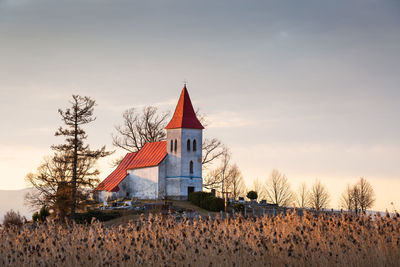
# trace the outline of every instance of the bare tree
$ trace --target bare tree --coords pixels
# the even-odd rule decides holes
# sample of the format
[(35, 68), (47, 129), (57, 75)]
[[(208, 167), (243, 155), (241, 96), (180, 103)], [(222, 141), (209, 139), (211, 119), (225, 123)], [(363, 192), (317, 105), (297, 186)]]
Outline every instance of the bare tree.
[(373, 188), (365, 178), (360, 178), (360, 180), (353, 186), (348, 185), (346, 189), (342, 194), (340, 201), (341, 207), (348, 210), (352, 210), (357, 214), (360, 210), (365, 212), (369, 208), (373, 205), (375, 201)]
[(330, 200), (329, 194), (326, 188), (321, 184), (319, 180), (317, 180), (313, 186), (311, 190), (310, 197), (310, 206), (316, 210), (316, 211), (320, 211), (321, 209), (326, 207), (329, 203), (329, 198)]
[(229, 172), (231, 156), (231, 153), (229, 149), (227, 148), (225, 148), (221, 159), (221, 164), (219, 169), (220, 171), (220, 180), (221, 192), (223, 195), (224, 200), (225, 198), (225, 196), (228, 192), (228, 182), (229, 176), (228, 178)]
[(273, 170), (270, 177), (267, 181), (265, 189), (266, 194), (269, 202), (276, 204), (279, 206), (289, 206), (293, 201), (294, 197), (287, 179), (285, 175), (280, 173), (278, 170)]
[(365, 212), (368, 208), (372, 207), (375, 201), (374, 192), (372, 187), (368, 181), (364, 178), (362, 176), (359, 181), (356, 185), (359, 189), (359, 204), (362, 211)]
[(309, 204), (310, 193), (305, 183), (302, 183), (298, 189), (298, 193), (297, 196), (296, 201), (299, 208), (306, 208)]
[(121, 148), (130, 152), (136, 152), (140, 150), (145, 143), (165, 140), (166, 136), (165, 126), (166, 127), (168, 118), (170, 114), (167, 112), (159, 113), (157, 108), (152, 106), (145, 106), (140, 114), (135, 108), (128, 109), (123, 114), (123, 124), (115, 127), (117, 134), (112, 135), (114, 146)]
[(203, 141), (202, 152), (202, 162), (203, 168), (207, 168), (210, 164), (222, 156), (223, 156), (224, 152), (224, 148), (220, 140), (219, 140), (215, 138), (209, 139), (205, 138)]
[(257, 178), (253, 181), (252, 190), (256, 192), (258, 197), (257, 200), (264, 199), (266, 198), (263, 186), (259, 179)]
[(230, 196), (236, 198), (241, 195), (245, 193), (245, 186), (242, 175), (239, 168), (236, 164), (231, 164), (231, 154), (228, 148), (224, 147), (219, 166), (209, 171), (204, 180), (203, 186), (208, 189), (214, 189), (224, 198)]
[(237, 164), (233, 164), (229, 169), (227, 177), (228, 177), (227, 182), (227, 186), (228, 190), (226, 190), (230, 192), (230, 197), (236, 199), (240, 196), (245, 194), (246, 190), (242, 174)]
[[(29, 173), (25, 178), (28, 184), (36, 189), (25, 195), (25, 203), (35, 209), (45, 206), (54, 210), (62, 217), (70, 213), (72, 204), (72, 189), (71, 182), (73, 174), (72, 168), (72, 164), (68, 158), (59, 153), (55, 153), (52, 157), (45, 157), (43, 161), (35, 173)], [(77, 163), (76, 190), (76, 206), (79, 207), (88, 197), (90, 190), (94, 188), (99, 182), (98, 176), (100, 171), (96, 168), (96, 158), (80, 158)]]
[[(151, 106), (145, 106), (140, 113), (134, 108), (126, 110), (123, 114), (123, 121), (122, 125), (116, 126), (116, 134), (112, 135), (114, 146), (121, 148), (129, 152), (136, 152), (140, 150), (145, 143), (151, 142), (164, 141), (167, 135), (165, 130), (170, 114), (169, 112), (160, 112), (157, 107)], [(205, 138), (203, 141), (202, 152), (203, 156), (202, 160), (203, 168), (207, 168), (210, 164), (222, 156), (224, 150), (221, 141), (215, 138), (209, 139)], [(206, 116), (197, 110), (196, 114), (203, 125), (206, 125)], [(118, 165), (123, 158), (118, 158), (113, 163), (113, 165)]]
[(355, 202), (353, 187), (352, 187), (348, 184), (345, 191), (342, 194), (340, 200), (340, 207), (349, 211), (352, 211), (355, 205), (354, 200)]

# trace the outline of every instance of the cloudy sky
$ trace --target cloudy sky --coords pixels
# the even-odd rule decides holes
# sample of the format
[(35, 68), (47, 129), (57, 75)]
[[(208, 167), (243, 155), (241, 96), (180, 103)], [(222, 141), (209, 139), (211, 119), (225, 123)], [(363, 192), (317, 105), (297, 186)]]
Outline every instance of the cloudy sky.
[[(44, 156), (51, 154), (50, 145), (63, 140), (54, 136), (54, 132), (61, 122), (56, 109), (66, 107), (71, 94), (89, 95), (97, 101), (96, 121), (87, 127), (90, 143), (93, 147), (105, 144), (112, 149), (111, 134), (121, 121), (121, 114), (126, 108), (156, 105), (163, 110), (173, 110), (185, 78), (194, 105), (208, 115), (210, 124), (204, 135), (219, 138), (231, 148), (234, 160), (240, 166), (249, 187), (254, 179), (265, 181), (274, 168), (286, 174), (294, 191), (303, 181), (310, 187), (318, 178), (331, 192), (331, 207), (338, 208), (338, 197), (348, 183), (354, 183), (361, 175), (371, 182), (376, 192), (376, 209), (392, 209), (391, 202), (400, 209), (400, 86), (400, 2), (366, 0), (308, 1), (203, 1), (45, 0), (0, 0), (0, 189), (17, 189), (27, 187), (23, 177), (29, 172), (34, 171)], [(109, 163), (120, 151), (100, 163), (103, 179), (111, 171)]]

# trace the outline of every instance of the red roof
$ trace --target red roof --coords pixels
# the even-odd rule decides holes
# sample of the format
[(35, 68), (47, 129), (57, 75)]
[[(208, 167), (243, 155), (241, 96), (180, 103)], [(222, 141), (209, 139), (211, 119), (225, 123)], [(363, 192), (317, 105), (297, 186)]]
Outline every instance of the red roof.
[(185, 85), (182, 91), (172, 119), (166, 127), (166, 129), (184, 128), (195, 129), (205, 129), (197, 118), (190, 99), (189, 94)]
[(166, 157), (167, 153), (167, 148), (166, 141), (162, 141), (158, 142), (146, 143), (140, 150), (135, 157), (130, 163), (127, 167), (127, 169), (133, 169), (147, 167), (155, 166), (159, 165), (162, 160)]
[(160, 164), (167, 154), (166, 148), (166, 141), (159, 141), (161, 142), (146, 143), (138, 152), (132, 153), (128, 153), (117, 167), (103, 182), (99, 184), (95, 190), (98, 191), (119, 192), (119, 188), (118, 186), (127, 175), (127, 170), (132, 169), (147, 167), (156, 166)]
[(127, 168), (133, 160), (138, 152), (134, 152), (136, 153), (130, 153), (126, 154), (126, 155), (116, 169), (101, 183), (97, 186), (95, 190), (100, 191), (109, 191), (115, 192), (119, 191), (118, 185), (127, 175)]

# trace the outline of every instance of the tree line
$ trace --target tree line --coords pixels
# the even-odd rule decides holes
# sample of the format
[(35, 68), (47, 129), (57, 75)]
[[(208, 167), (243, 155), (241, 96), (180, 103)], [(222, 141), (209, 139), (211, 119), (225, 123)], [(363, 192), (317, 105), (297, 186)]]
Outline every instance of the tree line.
[[(42, 163), (34, 173), (29, 173), (26, 177), (27, 183), (37, 189), (25, 197), (27, 204), (35, 208), (46, 207), (54, 210), (58, 216), (74, 218), (76, 211), (85, 205), (91, 192), (99, 182), (99, 171), (96, 164), (99, 159), (110, 155), (115, 151), (108, 151), (105, 146), (98, 149), (91, 149), (87, 142), (88, 137), (83, 127), (97, 119), (94, 115), (95, 100), (77, 95), (73, 95), (68, 108), (58, 110), (63, 125), (55, 131), (55, 136), (64, 137), (64, 142), (51, 146), (53, 154), (44, 158)], [(204, 188), (208, 190), (214, 190), (224, 198), (236, 198), (247, 195), (247, 191), (243, 176), (237, 164), (232, 162), (232, 155), (228, 147), (218, 139), (205, 137), (203, 141), (202, 150), (203, 173), (206, 173), (203, 183)], [(140, 110), (133, 108), (126, 110), (122, 115), (122, 123), (116, 126), (112, 138), (113, 146), (128, 152), (138, 152), (146, 143), (166, 140), (166, 126), (171, 113), (159, 111), (157, 107), (147, 106)], [(310, 207), (319, 210), (327, 206), (330, 199), (328, 189), (317, 180), (310, 190), (303, 183), (295, 194), (291, 189), (287, 177), (278, 171), (274, 169), (267, 181), (263, 183), (256, 179), (251, 190), (257, 192), (257, 199), (265, 199), (270, 203), (282, 206)], [(372, 186), (362, 177), (359, 182), (352, 186), (348, 186), (341, 199), (341, 207), (357, 212), (364, 211), (372, 206), (375, 200)], [(207, 117), (197, 109), (196, 113), (199, 119), (204, 126), (208, 125)], [(118, 165), (122, 158), (116, 158), (112, 164)]]
[[(328, 189), (317, 179), (310, 189), (303, 182), (299, 187), (297, 192), (292, 190), (287, 177), (277, 170), (273, 170), (267, 180), (263, 183), (258, 179), (254, 180), (252, 187), (246, 187), (243, 176), (237, 165), (230, 162), (231, 158), (229, 150), (225, 149), (220, 161), (220, 165), (208, 172), (204, 180), (203, 186), (210, 190), (215, 190), (221, 197), (235, 199), (246, 196), (250, 192), (255, 192), (257, 197), (253, 198), (259, 200), (265, 199), (268, 203), (283, 207), (311, 208), (318, 211), (329, 206), (330, 202), (330, 195)], [(372, 207), (375, 201), (375, 196), (374, 191), (371, 185), (365, 178), (361, 177), (357, 183), (352, 186), (348, 185), (341, 197), (339, 203), (340, 208), (357, 213), (363, 212)]]

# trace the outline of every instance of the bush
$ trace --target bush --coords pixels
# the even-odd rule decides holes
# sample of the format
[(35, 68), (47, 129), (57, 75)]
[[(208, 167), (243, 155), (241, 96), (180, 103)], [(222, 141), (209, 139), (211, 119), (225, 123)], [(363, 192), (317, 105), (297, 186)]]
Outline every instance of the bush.
[(244, 209), (244, 205), (240, 203), (237, 203), (233, 205), (233, 210), (234, 208), (235, 212), (242, 212)]
[(102, 222), (111, 220), (122, 216), (122, 214), (118, 211), (108, 211), (106, 212), (98, 210), (91, 210), (85, 213), (76, 213), (75, 216), (75, 221), (78, 223), (86, 223), (90, 224), (92, 222), (92, 218), (94, 218), (97, 220)]
[(33, 213), (32, 217), (32, 221), (35, 222), (39, 221), (39, 214), (40, 213), (37, 212)]
[(4, 228), (8, 228), (13, 226), (17, 227), (21, 227), (22, 226), (24, 222), (24, 218), (18, 213), (20, 212), (15, 212), (14, 210), (10, 210), (4, 215), (3, 224)]
[(46, 219), (50, 214), (50, 213), (47, 207), (45, 206), (43, 206), (40, 210), (39, 212), (35, 212), (32, 216), (32, 220), (35, 222), (37, 221), (41, 222), (44, 222)]
[(189, 195), (189, 201), (195, 205), (196, 205), (204, 209), (211, 211), (219, 211), (224, 210), (225, 204), (224, 206), (224, 201), (222, 198), (214, 197), (212, 193), (204, 192), (194, 192)]

